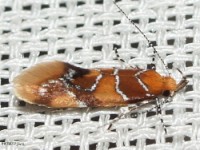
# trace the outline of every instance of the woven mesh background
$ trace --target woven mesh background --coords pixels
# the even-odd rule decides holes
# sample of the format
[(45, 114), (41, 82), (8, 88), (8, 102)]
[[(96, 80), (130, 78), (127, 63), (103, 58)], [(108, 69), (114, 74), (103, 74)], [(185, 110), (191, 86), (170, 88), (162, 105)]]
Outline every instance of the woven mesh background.
[[(96, 128), (107, 123), (119, 114), (123, 110), (120, 108), (111, 108), (107, 109), (103, 108), (88, 109), (67, 109), (57, 110), (29, 104), (18, 100), (13, 94), (12, 85), (12, 79), (24, 69), (42, 61), (53, 60), (60, 60), (64, 61), (87, 68), (104, 67), (121, 67), (113, 51), (113, 45), (119, 45), (119, 52), (120, 56), (133, 66), (137, 65), (142, 68), (146, 68), (147, 64), (151, 61), (152, 49), (148, 47), (146, 41), (119, 11), (111, 0), (56, 0), (0, 0), (0, 80), (1, 84), (0, 89), (0, 149), (19, 150), (89, 150), (97, 149), (100, 150), (131, 150), (135, 149), (140, 150), (144, 149), (148, 150), (163, 149), (190, 150), (200, 149), (200, 85), (200, 80), (199, 76), (200, 70), (200, 0), (170, 0), (166, 1), (158, 0), (123, 0), (118, 3), (128, 16), (137, 23), (140, 28), (147, 36), (152, 41), (157, 44), (156, 48), (159, 53), (169, 68), (179, 68), (184, 74), (188, 76), (189, 83), (185, 90), (177, 93), (172, 102), (162, 108), (162, 117), (167, 128), (167, 134), (164, 132), (163, 127), (158, 116), (153, 113), (142, 114), (135, 118), (127, 117), (113, 124), (112, 131), (105, 128)], [(157, 58), (156, 63), (157, 69), (161, 74), (165, 73), (163, 66)], [(174, 69), (170, 69), (170, 71), (177, 81), (181, 79), (181, 75)]]

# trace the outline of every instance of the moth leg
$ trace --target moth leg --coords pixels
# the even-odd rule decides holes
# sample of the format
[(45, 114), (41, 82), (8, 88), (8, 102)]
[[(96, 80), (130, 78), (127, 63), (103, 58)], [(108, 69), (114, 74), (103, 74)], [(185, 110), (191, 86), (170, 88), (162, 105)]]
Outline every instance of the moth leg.
[[(110, 122), (98, 127), (99, 128), (103, 127), (107, 125), (108, 125), (107, 130), (110, 130), (113, 124), (122, 118), (126, 115), (130, 113), (128, 112), (123, 112), (125, 113), (121, 113), (115, 118)], [(136, 106), (135, 109), (137, 108)], [(133, 111), (133, 108), (132, 109)]]
[[(134, 117), (135, 117), (141, 114), (147, 113), (151, 111), (155, 110), (160, 120), (164, 130), (167, 135), (167, 129), (165, 124), (164, 126), (164, 121), (161, 116), (162, 112), (161, 110), (161, 106), (170, 102), (171, 102), (172, 98), (173, 97), (168, 97), (170, 98), (163, 100), (165, 101), (160, 101), (159, 98), (156, 98), (156, 102), (154, 101), (149, 101), (148, 103), (144, 104), (140, 104), (133, 106), (132, 106), (128, 108), (129, 110), (128, 112), (122, 113), (117, 117), (109, 123), (108, 130), (110, 130), (113, 124), (127, 115), (131, 114), (129, 115), (132, 117), (133, 117), (132, 113), (134, 113)], [(136, 110), (138, 111), (138, 108), (142, 109), (141, 110), (145, 108), (149, 107), (149, 105), (151, 105), (153, 106), (149, 109), (145, 111), (139, 112), (135, 112), (137, 111)]]
[[(100, 127), (103, 127), (107, 125), (109, 125), (107, 129), (110, 130), (114, 123), (115, 123), (119, 120), (126, 116), (126, 115), (130, 115), (129, 114), (132, 116), (134, 115), (131, 115), (133, 112), (135, 116), (149, 112), (155, 109), (156, 109), (157, 115), (159, 115), (159, 116), (161, 120), (161, 122), (166, 133), (166, 125), (165, 127), (164, 122), (160, 115), (161, 113), (161, 107), (162, 105), (170, 102), (171, 101), (171, 97), (167, 99), (167, 100), (159, 102), (159, 100), (160, 99), (156, 98), (156, 102), (154, 101), (148, 101), (148, 102), (144, 104), (145, 103), (140, 103), (133, 106), (129, 106), (128, 109), (129, 109), (128, 112), (124, 112), (119, 114), (120, 115), (115, 118), (110, 122)], [(151, 106), (151, 108), (145, 111), (138, 112), (138, 108), (142, 110), (143, 109), (149, 107), (150, 104)], [(136, 111), (137, 109), (137, 113)]]
[[(129, 109), (128, 112), (123, 112), (118, 115), (120, 116), (118, 116), (111, 121), (111, 122), (104, 125), (105, 127), (105, 125), (109, 125), (107, 129), (110, 130), (113, 124), (127, 115), (132, 114), (134, 111), (135, 113), (138, 108), (142, 108), (150, 104), (152, 104), (152, 102), (149, 102), (145, 104), (141, 103), (137, 104), (133, 106), (129, 106), (128, 109)], [(138, 112), (137, 114), (139, 114)]]
[[(109, 123), (108, 130), (110, 130), (113, 124), (127, 115), (131, 114), (130, 115), (133, 113), (138, 114), (136, 116), (139, 114), (141, 114), (135, 111), (139, 108), (142, 109), (144, 107), (152, 104), (153, 103), (155, 102), (149, 102), (145, 104), (140, 104), (132, 106), (129, 106), (128, 109), (129, 109), (128, 112), (126, 112), (119, 114), (119, 116), (114, 119)], [(150, 109), (153, 110), (156, 106), (152, 108)], [(143, 112), (140, 112), (142, 113), (146, 113), (147, 111)]]
[(93, 107), (87, 107), (86, 109), (86, 113), (87, 113), (94, 109)]
[(165, 124), (164, 126), (164, 121), (161, 116), (162, 115), (161, 106), (168, 103), (172, 101), (172, 98), (171, 100), (172, 97), (168, 97), (170, 98), (163, 100), (165, 101), (160, 101), (159, 98), (156, 98), (156, 102), (155, 106), (154, 106), (148, 110), (144, 112), (141, 113), (147, 113), (154, 110), (155, 108), (156, 110), (156, 116), (157, 114), (160, 120), (164, 130), (167, 135), (167, 130)]
[[(119, 114), (119, 116), (115, 118), (109, 123), (108, 130), (110, 130), (110, 129), (114, 123), (121, 119), (127, 115), (131, 115), (133, 113), (138, 114), (136, 116), (141, 113), (136, 112), (136, 110), (139, 108), (143, 109), (142, 108), (148, 105), (150, 105), (154, 102), (149, 102), (145, 104), (142, 103), (137, 105), (131, 106), (128, 107), (129, 111), (128, 109), (128, 112), (126, 112)], [(156, 107), (151, 108), (153, 109)]]
[(161, 116), (162, 113), (161, 108), (162, 105), (170, 102), (171, 100), (171, 96), (170, 98), (166, 99), (168, 100), (160, 101), (159, 98), (156, 98), (156, 104), (151, 108), (146, 111), (140, 112), (142, 113), (137, 113), (138, 115), (141, 114), (147, 113), (151, 111), (156, 110), (156, 114), (157, 114), (160, 120), (164, 130), (167, 135), (167, 130), (165, 124), (164, 126), (164, 121)]
[(131, 112), (137, 109), (137, 106), (131, 106), (133, 107), (128, 107), (129, 110), (130, 111), (121, 113), (109, 123), (109, 125), (107, 129), (110, 130), (113, 124), (124, 117), (129, 114), (131, 114)]
[(119, 115), (119, 116), (112, 120), (112, 122), (110, 122), (108, 128), (106, 129), (110, 130), (113, 124), (119, 120), (126, 115), (122, 113)]

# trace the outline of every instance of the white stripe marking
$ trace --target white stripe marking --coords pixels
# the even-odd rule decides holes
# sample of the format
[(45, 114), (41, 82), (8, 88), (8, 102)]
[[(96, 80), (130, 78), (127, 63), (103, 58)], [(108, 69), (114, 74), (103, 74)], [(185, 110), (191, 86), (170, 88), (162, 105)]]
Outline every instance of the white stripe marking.
[(119, 84), (120, 82), (118, 73), (118, 69), (115, 69), (114, 72), (115, 77), (116, 81), (116, 92), (122, 96), (123, 100), (127, 101), (128, 100), (130, 99), (119, 89)]
[(95, 82), (90, 89), (88, 89), (86, 90), (93, 91), (96, 89), (96, 88), (100, 80), (103, 76), (101, 73), (100, 75), (98, 75)]
[(142, 86), (144, 90), (148, 92), (149, 91), (147, 87), (138, 76), (142, 73), (146, 71), (147, 70), (145, 70), (137, 72), (134, 76), (138, 81), (141, 86)]

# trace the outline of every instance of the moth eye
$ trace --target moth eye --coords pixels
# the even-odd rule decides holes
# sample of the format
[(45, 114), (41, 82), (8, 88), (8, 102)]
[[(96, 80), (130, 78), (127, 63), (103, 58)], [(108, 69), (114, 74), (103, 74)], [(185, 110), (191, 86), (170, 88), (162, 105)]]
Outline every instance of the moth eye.
[(170, 90), (166, 90), (164, 91), (163, 91), (162, 95), (166, 97), (169, 97), (170, 95)]

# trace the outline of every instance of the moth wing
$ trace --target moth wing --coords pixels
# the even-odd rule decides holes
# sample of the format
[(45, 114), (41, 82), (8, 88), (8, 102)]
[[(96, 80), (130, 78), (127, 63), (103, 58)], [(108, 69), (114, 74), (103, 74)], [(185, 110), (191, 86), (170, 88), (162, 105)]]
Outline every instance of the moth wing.
[(40, 63), (34, 66), (24, 70), (24, 71), (13, 80), (14, 86), (14, 92), (16, 96), (20, 99), (25, 101), (29, 103), (31, 103), (53, 107), (78, 107), (77, 102), (75, 98), (69, 93), (66, 92), (66, 87), (62, 81), (62, 79), (64, 75), (69, 73), (69, 69), (77, 70), (76, 71), (76, 73), (82, 75), (86, 74), (90, 70), (80, 68), (64, 62), (58, 61), (53, 61), (51, 62), (46, 62)]

